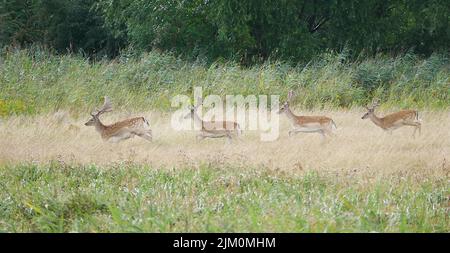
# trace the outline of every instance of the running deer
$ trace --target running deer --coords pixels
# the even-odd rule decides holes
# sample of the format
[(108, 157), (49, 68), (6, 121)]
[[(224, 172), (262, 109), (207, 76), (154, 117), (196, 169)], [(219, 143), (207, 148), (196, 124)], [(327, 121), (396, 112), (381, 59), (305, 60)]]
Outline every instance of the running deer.
[(414, 110), (404, 110), (381, 117), (377, 117), (375, 114), (375, 108), (379, 106), (379, 100), (375, 101), (370, 107), (365, 106), (367, 111), (362, 117), (363, 120), (369, 118), (373, 123), (389, 133), (392, 134), (392, 131), (400, 127), (405, 126), (412, 126), (416, 128), (414, 128), (413, 137), (415, 137), (416, 130), (419, 130), (419, 136), (421, 133), (421, 121), (418, 115), (418, 111)]
[(108, 97), (104, 96), (104, 103), (102, 108), (91, 113), (92, 118), (84, 124), (87, 126), (95, 126), (96, 130), (101, 134), (102, 139), (106, 141), (117, 142), (131, 138), (136, 135), (145, 139), (152, 142), (152, 132), (150, 128), (149, 122), (143, 117), (139, 117), (127, 119), (110, 125), (105, 125), (100, 121), (99, 116), (104, 113), (112, 111), (112, 105)]
[(334, 136), (333, 129), (337, 129), (335, 122), (331, 118), (323, 116), (298, 116), (293, 113), (289, 107), (291, 101), (293, 96), (293, 90), (289, 91), (287, 100), (282, 105), (278, 113), (279, 114), (285, 113), (291, 122), (293, 129), (289, 131), (289, 136), (292, 136), (292, 134), (301, 132), (306, 133), (320, 133), (325, 141), (327, 135), (330, 136)]
[(189, 107), (190, 112), (184, 116), (184, 119), (188, 119), (190, 118), (194, 120), (194, 124), (201, 127), (200, 132), (197, 136), (197, 140), (202, 140), (205, 138), (220, 138), (224, 137), (228, 138), (228, 141), (231, 142), (234, 136), (238, 137), (243, 133), (238, 123), (231, 121), (203, 121), (200, 117), (197, 112), (198, 107), (203, 104), (202, 103), (200, 98), (197, 100), (200, 101), (198, 105)]

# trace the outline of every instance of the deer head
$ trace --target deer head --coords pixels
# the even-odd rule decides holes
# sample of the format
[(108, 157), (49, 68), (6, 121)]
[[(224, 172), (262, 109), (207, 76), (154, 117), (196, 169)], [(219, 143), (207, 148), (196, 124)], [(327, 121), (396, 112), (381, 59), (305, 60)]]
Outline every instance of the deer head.
[(380, 100), (378, 99), (373, 101), (371, 106), (370, 107), (366, 106), (364, 107), (368, 110), (367, 111), (362, 117), (362, 119), (366, 119), (370, 116), (374, 114), (375, 107), (376, 109), (380, 104), (379, 105)]
[(99, 122), (99, 116), (104, 113), (113, 111), (112, 110), (112, 105), (109, 98), (106, 95), (104, 98), (104, 102), (103, 106), (99, 109), (96, 109), (91, 113), (90, 114), (92, 117), (89, 121), (84, 124), (87, 126), (92, 126)]
[(189, 108), (190, 112), (184, 116), (184, 119), (193, 118), (196, 112), (197, 108), (203, 104), (203, 102), (201, 98), (199, 96), (197, 99), (198, 102), (197, 105), (193, 106), (189, 106)]
[(278, 114), (280, 114), (288, 110), (289, 108), (289, 104), (292, 99), (293, 95), (293, 91), (291, 89), (288, 93), (287, 100), (283, 103), (278, 112)]

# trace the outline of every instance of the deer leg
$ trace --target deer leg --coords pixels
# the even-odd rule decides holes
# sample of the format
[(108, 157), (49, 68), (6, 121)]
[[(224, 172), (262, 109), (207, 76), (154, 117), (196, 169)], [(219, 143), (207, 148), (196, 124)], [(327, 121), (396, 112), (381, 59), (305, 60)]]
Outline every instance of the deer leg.
[(203, 134), (199, 134), (196, 136), (196, 140), (199, 141), (203, 140), (205, 137)]
[(413, 126), (415, 127), (413, 133), (413, 137), (415, 137), (415, 134), (418, 129), (419, 131), (419, 135), (421, 135), (421, 123), (419, 122), (404, 122), (404, 124), (409, 126)]
[(228, 132), (226, 136), (227, 138), (227, 143), (230, 144), (232, 143), (232, 137)]
[(330, 137), (332, 137), (336, 135), (333, 133), (331, 128), (326, 128), (324, 130), (326, 135), (328, 135)]
[(132, 135), (128, 135), (124, 136), (115, 136), (110, 138), (109, 141), (113, 143), (117, 143), (124, 140), (128, 139), (132, 137)]
[(152, 137), (151, 133), (147, 132), (143, 132), (145, 133), (139, 133), (135, 134), (138, 135), (138, 136), (147, 140), (151, 142), (152, 141)]
[(322, 139), (322, 143), (323, 145), (326, 141), (326, 135), (324, 130), (319, 131), (320, 135), (321, 133)]
[(414, 129), (413, 136), (415, 136), (416, 131), (419, 130), (419, 137), (421, 134), (421, 123), (419, 122), (414, 122), (413, 125), (415, 127)]
[(412, 135), (413, 137), (414, 139), (416, 134), (417, 128), (417, 126), (414, 126), (414, 130)]
[(108, 141), (112, 143), (117, 143), (122, 139), (115, 137), (111, 137)]
[(242, 136), (242, 132), (238, 130), (235, 134), (237, 140), (239, 141), (243, 141), (244, 140), (240, 137)]
[(301, 132), (295, 129), (293, 129), (289, 131), (288, 134), (290, 136), (294, 135), (292, 134), (298, 134), (296, 133)]
[(109, 141), (114, 142), (112, 143), (117, 143), (121, 141), (126, 140), (130, 138), (134, 137), (135, 133), (127, 130), (121, 130), (109, 139)]
[(153, 138), (152, 134), (152, 130), (147, 130), (144, 134), (144, 136), (147, 136), (142, 138), (144, 138), (150, 141), (152, 141), (152, 136)]
[(147, 134), (147, 131), (143, 130), (133, 130), (130, 135), (133, 137), (134, 135), (135, 137), (135, 135), (145, 139), (149, 141), (151, 141), (151, 133), (149, 137)]

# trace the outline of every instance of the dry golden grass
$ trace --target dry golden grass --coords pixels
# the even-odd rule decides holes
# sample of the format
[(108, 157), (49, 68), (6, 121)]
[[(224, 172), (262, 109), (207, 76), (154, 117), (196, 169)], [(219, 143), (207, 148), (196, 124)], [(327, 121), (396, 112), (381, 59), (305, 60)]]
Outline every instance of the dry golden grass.
[(260, 142), (258, 132), (244, 131), (243, 141), (227, 144), (225, 139), (208, 139), (198, 142), (195, 138), (195, 132), (175, 132), (170, 126), (170, 114), (155, 112), (134, 113), (114, 112), (103, 116), (103, 122), (108, 123), (131, 116), (146, 116), (150, 121), (154, 137), (153, 144), (138, 137), (116, 144), (103, 141), (93, 127), (86, 127), (82, 124), (89, 118), (72, 119), (68, 113), (62, 112), (32, 117), (11, 117), (0, 122), (0, 164), (16, 164), (26, 162), (45, 163), (55, 160), (66, 163), (85, 164), (93, 163), (103, 165), (124, 162), (143, 163), (158, 167), (177, 167), (196, 166), (202, 163), (208, 163), (248, 167), (261, 167), (291, 171), (317, 170), (327, 172), (337, 172), (375, 174), (395, 173), (412, 171), (422, 173), (448, 175), (450, 168), (450, 113), (445, 111), (435, 112), (421, 111), (422, 125), (422, 136), (412, 139), (413, 128), (409, 127), (400, 128), (390, 135), (376, 126), (369, 120), (361, 120), (363, 109), (348, 111), (327, 111), (301, 112), (305, 115), (327, 115), (334, 119), (338, 127), (335, 137), (322, 145), (320, 135), (300, 133), (289, 138), (287, 132), (290, 126), (285, 116), (281, 115), (281, 128), (279, 140), (272, 142)]

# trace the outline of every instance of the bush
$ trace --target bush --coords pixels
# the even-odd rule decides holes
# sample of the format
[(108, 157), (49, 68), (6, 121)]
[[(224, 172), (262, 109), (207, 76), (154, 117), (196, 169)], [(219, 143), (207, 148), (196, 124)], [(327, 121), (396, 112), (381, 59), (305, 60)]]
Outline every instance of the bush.
[(346, 108), (366, 105), (375, 97), (380, 98), (385, 106), (409, 107), (446, 108), (450, 105), (449, 65), (448, 54), (435, 54), (425, 59), (409, 54), (393, 58), (382, 55), (357, 61), (348, 61), (345, 55), (329, 52), (308, 63), (295, 66), (277, 61), (247, 67), (243, 67), (234, 62), (223, 61), (210, 64), (198, 61), (189, 62), (171, 55), (152, 52), (137, 56), (124, 55), (113, 61), (105, 60), (90, 62), (79, 55), (58, 56), (41, 49), (30, 49), (26, 50), (5, 50), (0, 57), (2, 64), (0, 71), (0, 115), (4, 116), (13, 114), (36, 113), (66, 109), (81, 112), (88, 111), (101, 103), (103, 96), (107, 95), (111, 97), (116, 109), (125, 108), (129, 110), (170, 109), (170, 100), (174, 95), (181, 94), (192, 96), (193, 86), (203, 86), (204, 95), (211, 94), (227, 95), (240, 94), (245, 96), (251, 94), (279, 94), (283, 100), (291, 88), (296, 94), (293, 103), (301, 107), (310, 108)]

